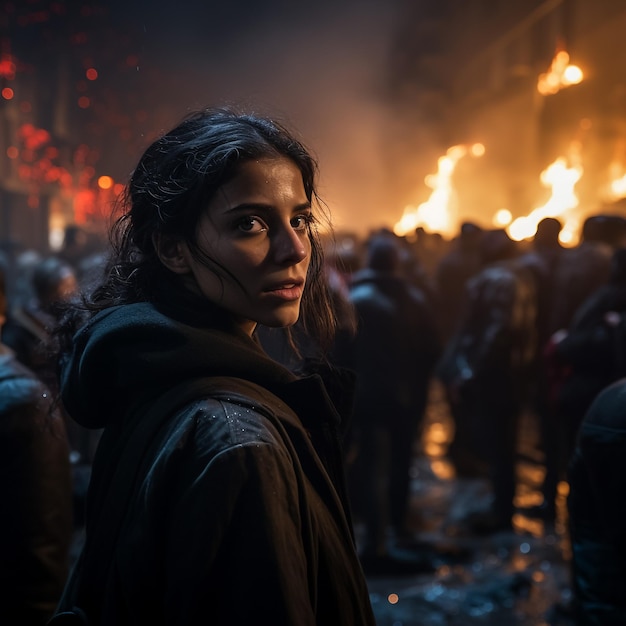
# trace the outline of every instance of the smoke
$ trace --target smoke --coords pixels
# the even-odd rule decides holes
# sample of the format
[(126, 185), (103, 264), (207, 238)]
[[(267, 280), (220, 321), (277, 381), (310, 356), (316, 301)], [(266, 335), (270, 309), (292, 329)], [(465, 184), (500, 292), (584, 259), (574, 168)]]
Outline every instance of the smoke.
[(389, 207), (390, 169), (385, 144), (392, 116), (385, 98), (385, 82), (396, 9), (393, 0), (350, 0), (340, 3), (322, 0), (304, 5), (276, 0), (265, 2), (194, 3), (189, 1), (151, 2), (144, 0), (129, 7), (118, 7), (119, 19), (131, 21), (138, 35), (138, 74), (152, 75), (155, 69), (163, 79), (160, 86), (138, 79), (138, 88), (146, 90), (145, 97), (153, 110), (158, 110), (165, 126), (173, 125), (190, 110), (209, 105), (235, 103), (279, 118), (297, 131), (320, 161), (320, 194), (330, 208), (336, 228), (364, 233), (369, 229), (392, 224), (400, 217), (402, 207)]

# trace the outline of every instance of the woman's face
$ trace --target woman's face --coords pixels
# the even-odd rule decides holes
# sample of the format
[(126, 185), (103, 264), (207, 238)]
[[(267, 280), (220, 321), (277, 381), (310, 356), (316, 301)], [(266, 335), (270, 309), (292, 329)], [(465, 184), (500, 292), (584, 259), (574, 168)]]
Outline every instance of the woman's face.
[(273, 327), (289, 326), (297, 321), (311, 253), (308, 225), (311, 219), (311, 206), (304, 189), (301, 172), (291, 160), (283, 157), (257, 159), (243, 163), (235, 177), (221, 187), (200, 218), (197, 229), (197, 244), (206, 255), (230, 272), (232, 276), (204, 264), (195, 258), (187, 246), (183, 244), (182, 250), (188, 269), (185, 278), (189, 287), (232, 313), (247, 333), (251, 334), (258, 323)]

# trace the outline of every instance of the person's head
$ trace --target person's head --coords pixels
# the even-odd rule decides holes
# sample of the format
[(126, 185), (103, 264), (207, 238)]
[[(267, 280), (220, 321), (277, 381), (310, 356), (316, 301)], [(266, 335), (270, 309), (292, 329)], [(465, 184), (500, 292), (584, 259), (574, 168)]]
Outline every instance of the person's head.
[(461, 248), (465, 250), (476, 250), (480, 245), (482, 236), (484, 232), (480, 226), (470, 221), (466, 221), (461, 224), (458, 241)]
[(48, 257), (39, 262), (33, 269), (32, 282), (34, 293), (40, 305), (45, 308), (58, 304), (71, 298), (77, 292), (77, 282), (75, 273), (73, 269), (70, 265), (58, 258), (54, 257)]
[(561, 246), (559, 242), (559, 235), (563, 227), (562, 223), (559, 219), (552, 217), (542, 219), (538, 224), (533, 242), (535, 247), (541, 249), (549, 249), (558, 248)]
[(591, 215), (584, 220), (581, 231), (581, 242), (605, 242), (607, 227), (606, 228), (607, 220), (605, 215)]
[(249, 332), (259, 323), (269, 326), (291, 326), (298, 318), (302, 301), (304, 325), (318, 334), (329, 336), (333, 323), (323, 268), (322, 247), (316, 228), (321, 207), (316, 194), (317, 164), (301, 142), (283, 126), (267, 118), (219, 109), (194, 112), (176, 127), (159, 138), (145, 151), (132, 175), (124, 197), (124, 213), (118, 222), (117, 253), (107, 282), (95, 297), (108, 299), (108, 304), (155, 299), (163, 279), (173, 280), (225, 309)]
[(504, 229), (494, 229), (485, 232), (482, 238), (481, 255), (481, 262), (486, 265), (514, 258), (517, 254), (517, 247), (514, 241), (508, 235)]
[(366, 266), (372, 270), (392, 273), (398, 270), (401, 260), (401, 252), (398, 244), (391, 236), (385, 235), (376, 235), (368, 242)]

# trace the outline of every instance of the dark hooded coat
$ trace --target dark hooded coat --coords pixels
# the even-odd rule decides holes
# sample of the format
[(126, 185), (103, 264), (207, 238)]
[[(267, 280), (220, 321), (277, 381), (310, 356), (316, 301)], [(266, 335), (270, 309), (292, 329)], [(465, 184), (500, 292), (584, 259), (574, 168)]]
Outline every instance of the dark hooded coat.
[[(179, 294), (160, 305), (140, 303), (111, 308), (95, 316), (76, 336), (74, 351), (63, 370), (62, 393), (68, 412), (84, 425), (115, 433), (122, 444), (128, 437), (128, 424), (139, 407), (152, 404), (162, 392), (186, 379), (219, 376), (230, 380), (226, 395), (198, 397), (170, 416), (148, 454), (112, 555), (104, 592), (84, 588), (78, 602), (95, 623), (171, 625), (270, 623), (276, 625), (374, 624), (367, 588), (355, 550), (343, 479), (340, 444), (341, 419), (319, 375), (300, 379), (267, 357), (256, 341), (237, 329), (222, 311), (203, 301), (183, 301)], [(98, 498), (91, 497), (87, 514), (87, 554), (91, 527), (106, 514)]]

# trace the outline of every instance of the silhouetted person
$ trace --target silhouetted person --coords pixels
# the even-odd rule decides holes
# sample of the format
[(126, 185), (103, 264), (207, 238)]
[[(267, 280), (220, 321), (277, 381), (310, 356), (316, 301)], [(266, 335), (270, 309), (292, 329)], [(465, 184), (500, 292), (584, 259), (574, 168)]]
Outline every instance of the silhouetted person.
[(77, 287), (75, 271), (69, 264), (54, 256), (50, 256), (37, 261), (33, 266), (30, 276), (30, 297), (24, 299), (15, 307), (11, 307), (10, 318), (3, 332), (3, 341), (14, 350), (18, 359), (49, 384), (54, 377), (54, 368), (46, 351), (46, 345), (56, 324), (57, 305), (75, 294)]
[[(20, 624), (36, 626), (45, 624), (55, 609), (67, 577), (72, 529), (71, 481), (69, 451), (64, 424), (59, 416), (51, 411), (52, 394), (31, 371), (18, 361), (8, 347), (0, 343), (0, 495), (3, 501), (0, 522), (0, 622), (9, 626)], [(5, 319), (7, 307), (4, 273), (0, 266), (0, 329)]]
[[(603, 390), (591, 405), (580, 426), (575, 451), (571, 459), (568, 474), (570, 489), (568, 499), (569, 527), (572, 550), (572, 582), (574, 615), (577, 626), (620, 626), (626, 623), (626, 509), (624, 497), (626, 486), (626, 380), (622, 379)], [(626, 350), (626, 343), (622, 343), (622, 350)], [(624, 326), (624, 316), (620, 322)]]
[(556, 457), (560, 444), (558, 439), (561, 434), (550, 398), (549, 371), (545, 353), (551, 337), (557, 330), (553, 313), (559, 302), (558, 297), (557, 280), (565, 254), (565, 250), (558, 239), (563, 225), (557, 218), (545, 218), (539, 222), (530, 250), (522, 256), (535, 269), (537, 305), (536, 314), (536, 333), (537, 349), (532, 365), (532, 377), (534, 382), (531, 391), (531, 407), (537, 417), (541, 436), (541, 447), (544, 452), (546, 471), (544, 485), (550, 494), (549, 498), (544, 494), (544, 502), (527, 510), (528, 515), (540, 517), (549, 522), (554, 521), (555, 517), (554, 499), (557, 484), (553, 478), (556, 474), (558, 462)]
[(437, 266), (435, 276), (438, 299), (437, 317), (444, 341), (448, 341), (453, 334), (461, 314), (466, 292), (466, 284), (469, 278), (478, 273), (482, 262), (480, 247), (483, 229), (471, 222), (466, 222), (461, 225), (460, 234), (452, 243), (451, 248), (442, 258)]
[(566, 248), (563, 252), (562, 262), (557, 265), (555, 280), (555, 296), (550, 327), (556, 329), (569, 329), (575, 313), (587, 297), (600, 286), (606, 283), (609, 277), (614, 237), (611, 231), (615, 224), (602, 216), (591, 216), (584, 221), (581, 233), (581, 242), (573, 248)]
[(626, 374), (626, 343), (623, 337), (624, 329), (620, 316), (626, 313), (626, 249), (618, 249), (613, 255), (608, 283), (601, 286), (586, 299), (575, 314), (571, 327), (553, 346), (553, 358), (566, 373), (555, 392), (553, 417), (557, 432), (553, 445), (548, 451), (543, 491), (546, 508), (553, 511), (558, 482), (566, 479), (566, 468), (574, 448), (576, 435), (583, 417), (598, 394), (606, 387)]
[(458, 459), (473, 465), (480, 464), (480, 470), (487, 472), (493, 492), (493, 504), (489, 511), (473, 515), (466, 521), (472, 530), (486, 532), (510, 528), (514, 505), (517, 426), (522, 406), (527, 399), (530, 367), (536, 347), (535, 338), (536, 299), (534, 270), (517, 257), (517, 248), (503, 230), (486, 232), (483, 244), (483, 269), (468, 282), (466, 303), (463, 319), (438, 368), (439, 375), (446, 386), (457, 433), (461, 433), (461, 441), (453, 440), (450, 455), (453, 460)]
[(410, 471), (416, 441), (426, 405), (430, 378), (440, 349), (437, 330), (432, 313), (424, 297), (401, 273), (399, 247), (393, 236), (379, 235), (370, 239), (366, 267), (353, 275), (350, 297), (356, 311), (357, 329), (353, 347), (353, 366), (357, 375), (353, 422), (353, 438), (357, 446), (357, 457), (350, 469), (350, 480), (356, 513), (365, 524), (365, 536), (361, 556), (366, 570), (375, 573), (398, 571), (405, 566), (409, 569), (419, 564), (401, 560), (387, 542), (388, 525), (394, 530), (396, 537), (407, 535)]

